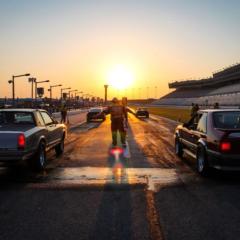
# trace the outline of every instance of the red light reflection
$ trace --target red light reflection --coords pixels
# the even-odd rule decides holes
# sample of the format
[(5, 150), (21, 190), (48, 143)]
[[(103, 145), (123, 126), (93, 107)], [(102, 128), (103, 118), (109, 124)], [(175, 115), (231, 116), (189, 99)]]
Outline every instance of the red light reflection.
[(115, 148), (110, 150), (110, 153), (115, 156), (115, 155), (119, 155), (123, 153), (123, 149), (119, 147), (117, 147)]

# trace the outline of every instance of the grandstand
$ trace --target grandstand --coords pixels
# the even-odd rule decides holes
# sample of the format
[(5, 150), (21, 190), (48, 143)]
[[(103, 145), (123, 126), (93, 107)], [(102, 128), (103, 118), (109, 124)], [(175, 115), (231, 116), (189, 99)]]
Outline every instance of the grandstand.
[(192, 80), (176, 81), (169, 84), (169, 88), (175, 90), (170, 93), (162, 97), (158, 100), (153, 103), (155, 105), (186, 105), (184, 106), (190, 105), (193, 103), (197, 103), (200, 105), (206, 105), (210, 106), (217, 102), (221, 105), (230, 106), (240, 106), (240, 63), (228, 67), (223, 69), (223, 70), (213, 73), (212, 77), (202, 79), (198, 80)]

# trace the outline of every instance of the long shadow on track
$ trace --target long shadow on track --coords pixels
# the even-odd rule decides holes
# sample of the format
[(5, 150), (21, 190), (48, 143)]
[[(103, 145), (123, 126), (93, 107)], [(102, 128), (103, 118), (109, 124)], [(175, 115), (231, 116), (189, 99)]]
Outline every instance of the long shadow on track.
[[(113, 154), (111, 154), (111, 146), (108, 151), (109, 151), (108, 164), (112, 171), (112, 182), (105, 184), (101, 201), (98, 211), (94, 231), (90, 235), (90, 239), (98, 239), (102, 240), (109, 239), (132, 239), (132, 235), (131, 202), (131, 190), (127, 180), (127, 173), (125, 168), (126, 164), (126, 160), (121, 155), (119, 159), (116, 160)], [(124, 184), (122, 181), (124, 178)]]
[[(138, 165), (138, 162), (133, 162), (140, 157), (139, 161), (140, 163), (143, 159), (144, 165), (139, 165), (141, 167), (150, 167), (150, 165), (142, 154), (142, 153), (138, 145), (133, 136), (131, 128), (128, 128), (128, 142), (131, 156), (130, 159), (125, 159), (121, 153), (119, 157), (113, 156), (111, 146), (109, 146), (108, 165), (112, 172), (112, 181), (105, 184), (104, 186), (102, 198), (99, 207), (96, 219), (94, 231), (90, 233), (90, 239), (117, 239), (121, 240), (136, 239), (150, 239), (146, 211), (146, 203), (144, 203), (146, 200), (145, 193), (143, 185), (131, 185), (129, 181), (127, 168)], [(140, 202), (140, 208), (142, 208), (142, 217), (135, 219), (134, 213), (136, 206), (136, 200), (133, 200), (137, 197)], [(141, 236), (139, 232), (133, 229), (137, 228), (141, 229)]]

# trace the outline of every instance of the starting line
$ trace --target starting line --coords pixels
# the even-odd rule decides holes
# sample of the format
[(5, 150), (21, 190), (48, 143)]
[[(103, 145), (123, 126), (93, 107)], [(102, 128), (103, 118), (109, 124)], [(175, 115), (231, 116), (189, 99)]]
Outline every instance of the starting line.
[(57, 183), (62, 184), (62, 183), (66, 184), (87, 185), (105, 185), (109, 184), (118, 185), (125, 184), (129, 185), (142, 184), (146, 185), (148, 190), (156, 191), (161, 186), (171, 185), (176, 184), (181, 182), (177, 173), (176, 169), (152, 168), (125, 168), (120, 163), (111, 168), (103, 167), (91, 167), (69, 168), (57, 168), (52, 170), (50, 174), (39, 174), (37, 177), (38, 183), (56, 184)]

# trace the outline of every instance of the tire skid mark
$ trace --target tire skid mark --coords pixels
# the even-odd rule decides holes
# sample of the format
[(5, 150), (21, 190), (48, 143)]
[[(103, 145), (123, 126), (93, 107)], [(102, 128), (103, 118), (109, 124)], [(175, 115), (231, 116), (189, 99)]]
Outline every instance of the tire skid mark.
[(160, 124), (157, 124), (150, 120), (146, 122), (138, 119), (133, 116), (129, 117), (132, 121), (130, 122), (135, 138), (137, 142), (141, 147), (145, 156), (149, 159), (149, 163), (154, 165), (158, 164), (160, 167), (169, 168), (175, 167), (179, 160), (174, 153), (174, 149), (172, 141), (168, 141), (173, 137), (170, 131), (164, 131), (165, 127), (162, 129)]
[(150, 236), (152, 240), (164, 240), (164, 238), (162, 228), (160, 224), (159, 218), (157, 210), (155, 206), (155, 202), (154, 195), (153, 191), (147, 190), (146, 191), (146, 195), (147, 211), (146, 216), (147, 214), (147, 219), (149, 226)]

